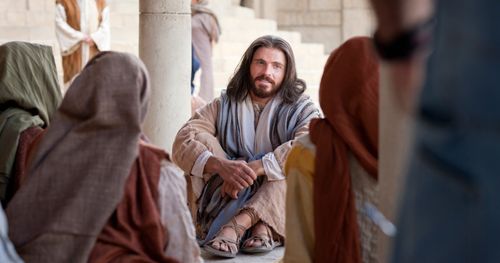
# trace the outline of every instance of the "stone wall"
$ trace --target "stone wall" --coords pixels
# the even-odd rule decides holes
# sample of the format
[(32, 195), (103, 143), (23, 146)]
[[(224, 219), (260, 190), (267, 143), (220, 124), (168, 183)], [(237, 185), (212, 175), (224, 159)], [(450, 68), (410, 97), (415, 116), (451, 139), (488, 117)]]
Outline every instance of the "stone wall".
[(26, 41), (49, 44), (52, 45), (55, 39), (54, 24), (54, 0), (0, 0), (0, 40), (2, 43), (7, 41), (18, 40)]
[(111, 49), (117, 51), (133, 53), (133, 54), (138, 55), (139, 45), (139, 0), (107, 0), (110, 8), (110, 22), (111, 44)]
[[(60, 51), (55, 34), (55, 0), (0, 0), (0, 44), (11, 41), (24, 41), (52, 46), (60, 80), (62, 84), (62, 65)], [(112, 42), (110, 49), (120, 51), (129, 52), (138, 55), (138, 17), (139, 11), (138, 4), (139, 0), (107, 0), (110, 7), (110, 22)]]
[(290, 0), (288, 1), (277, 1), (277, 20), (279, 29), (297, 31), (301, 33), (303, 42), (315, 42), (324, 44), (327, 54), (350, 37), (358, 35), (370, 35), (373, 29), (373, 15), (367, 0)]
[(52, 46), (60, 79), (62, 83), (62, 68), (59, 49), (55, 36), (54, 23), (54, 0), (0, 0), (0, 44), (11, 41), (24, 41), (43, 44)]

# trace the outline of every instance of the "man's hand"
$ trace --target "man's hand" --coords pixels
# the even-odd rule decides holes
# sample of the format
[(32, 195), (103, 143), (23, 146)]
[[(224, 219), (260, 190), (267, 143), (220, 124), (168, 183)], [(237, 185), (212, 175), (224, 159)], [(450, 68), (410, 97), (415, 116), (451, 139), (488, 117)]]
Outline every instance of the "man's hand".
[[(221, 192), (223, 197), (227, 194), (228, 195), (233, 199), (237, 199), (238, 195), (238, 193), (243, 189), (239, 189), (233, 186), (228, 183), (224, 182), (222, 186)], [(265, 175), (265, 171), (261, 160), (254, 160), (256, 161), (249, 162), (248, 165), (254, 172), (257, 176)]]
[(224, 182), (222, 186), (221, 193), (222, 197), (225, 197), (226, 194), (230, 196), (231, 198), (236, 199), (237, 199), (239, 191), (235, 188), (228, 184), (229, 183)]
[(221, 176), (225, 183), (229, 184), (233, 188), (239, 191), (253, 184), (253, 181), (258, 177), (254, 171), (245, 161), (237, 160), (234, 161), (216, 157), (212, 155), (207, 161), (206, 165), (205, 163), (204, 173), (217, 173)]

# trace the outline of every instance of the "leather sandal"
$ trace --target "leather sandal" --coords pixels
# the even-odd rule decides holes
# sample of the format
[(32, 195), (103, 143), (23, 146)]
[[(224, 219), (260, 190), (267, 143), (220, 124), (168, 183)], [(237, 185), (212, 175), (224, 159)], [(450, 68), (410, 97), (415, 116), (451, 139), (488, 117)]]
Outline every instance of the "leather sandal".
[[(241, 249), (242, 252), (251, 254), (260, 253), (266, 253), (272, 251), (275, 247), (280, 246), (282, 245), (281, 241), (273, 239), (272, 231), (268, 225), (264, 223), (263, 223), (266, 229), (266, 233), (257, 234), (250, 237), (246, 240), (245, 241)], [(247, 246), (248, 242), (252, 240), (255, 242), (256, 241), (260, 241), (261, 245), (256, 247), (254, 246)]]
[(241, 210), (240, 214), (246, 214), (250, 217), (251, 221), (250, 225), (252, 226), (259, 222), (260, 220), (260, 219), (257, 215), (254, 210), (249, 208), (244, 208), (246, 209)]
[[(239, 249), (239, 245), (242, 237), (246, 230), (245, 227), (237, 223), (234, 216), (228, 224), (222, 226), (218, 233), (217, 233), (215, 238), (208, 242), (204, 247), (205, 251), (213, 255), (228, 258), (234, 258), (237, 254)], [(235, 232), (237, 237), (236, 240), (231, 239), (226, 237), (219, 237), (219, 235), (224, 228), (232, 228)], [(221, 245), (225, 243), (229, 251), (225, 251), (217, 249), (212, 246), (214, 242), (219, 242)]]

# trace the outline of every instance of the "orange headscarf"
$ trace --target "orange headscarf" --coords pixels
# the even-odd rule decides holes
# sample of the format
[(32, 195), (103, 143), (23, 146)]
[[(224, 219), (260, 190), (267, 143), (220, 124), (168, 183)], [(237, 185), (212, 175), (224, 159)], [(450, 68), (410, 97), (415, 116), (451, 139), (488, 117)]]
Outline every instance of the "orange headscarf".
[(353, 155), (361, 165), (373, 178), (377, 179), (378, 153), (378, 89), (379, 85), (378, 62), (373, 50), (371, 39), (366, 37), (357, 37), (349, 40), (332, 53), (326, 64), (320, 86), (319, 99), (325, 118), (312, 120), (310, 127), (310, 133), (311, 139), (316, 146), (316, 155), (314, 189), (314, 220), (316, 241), (315, 243), (314, 262), (361, 262), (360, 245), (354, 198), (351, 183), (349, 160), (349, 152)]

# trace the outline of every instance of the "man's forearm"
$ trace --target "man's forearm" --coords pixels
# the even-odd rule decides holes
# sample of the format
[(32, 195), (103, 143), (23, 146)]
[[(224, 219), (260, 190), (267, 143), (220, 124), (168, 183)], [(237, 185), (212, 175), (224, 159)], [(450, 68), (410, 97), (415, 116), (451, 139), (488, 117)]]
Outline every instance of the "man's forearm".
[(210, 156), (212, 157), (209, 157), (204, 167), (203, 173), (206, 174), (206, 173), (211, 174), (216, 173), (219, 171), (221, 164), (220, 160), (216, 157), (214, 156)]
[(249, 163), (250, 168), (254, 171), (257, 176), (262, 176), (266, 175), (266, 173), (263, 165), (263, 161), (260, 159), (258, 160), (256, 160)]

